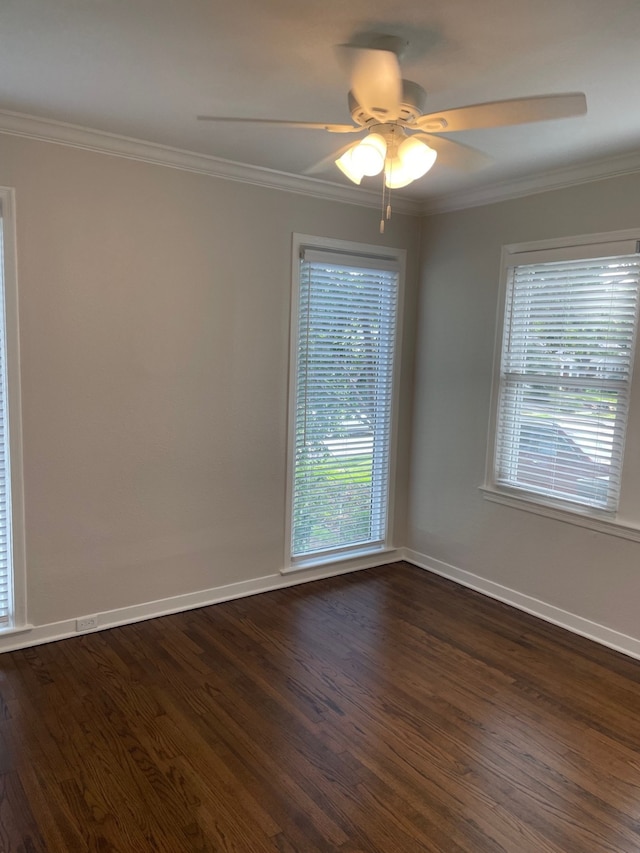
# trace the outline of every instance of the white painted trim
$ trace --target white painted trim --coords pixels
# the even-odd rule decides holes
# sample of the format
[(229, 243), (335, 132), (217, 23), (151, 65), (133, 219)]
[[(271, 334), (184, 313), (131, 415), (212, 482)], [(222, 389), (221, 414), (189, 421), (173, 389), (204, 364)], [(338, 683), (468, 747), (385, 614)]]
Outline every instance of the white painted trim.
[(98, 613), (98, 627), (90, 631), (80, 632), (76, 631), (76, 617), (35, 627), (29, 625), (0, 633), (0, 653), (56, 641), (216, 604), (222, 602), (367, 569), (401, 560), (465, 586), (577, 634), (636, 659), (640, 659), (640, 638), (634, 638), (492, 581), (407, 548), (381, 552), (366, 559), (362, 558), (347, 565), (335, 564), (288, 573), (284, 571), (250, 580)]
[(350, 561), (352, 569), (357, 570), (374, 567), (399, 560), (399, 553), (397, 549), (390, 546), (379, 545), (368, 548), (356, 549), (336, 554), (333, 558), (328, 560), (326, 556), (303, 560), (287, 565), (280, 571), (283, 575), (296, 573), (318, 568), (329, 565), (338, 565)]
[[(640, 225), (633, 228), (587, 234), (575, 235), (509, 244), (503, 246), (503, 254), (502, 262), (505, 267), (515, 266), (521, 263), (535, 263), (541, 256), (536, 257), (534, 253), (544, 253), (559, 250), (578, 250), (574, 256), (560, 259), (570, 259), (599, 258), (622, 254), (635, 254), (637, 250), (637, 245), (640, 241)], [(533, 253), (534, 257), (530, 260), (522, 260), (522, 256)], [(589, 247), (589, 251), (585, 253), (582, 247)]]
[(199, 591), (97, 613), (98, 627), (89, 631), (76, 631), (76, 619), (85, 615), (79, 614), (70, 619), (38, 626), (24, 626), (20, 629), (0, 633), (0, 653), (25, 648), (150, 619), (208, 606), (222, 602), (354, 572), (386, 564), (400, 558), (398, 553), (383, 552), (366, 560), (355, 560), (347, 564), (333, 564), (285, 575), (279, 572), (274, 574)]
[(7, 499), (10, 544), (11, 576), (9, 581), (12, 601), (11, 628), (21, 630), (26, 623), (27, 615), (26, 591), (27, 587), (24, 505), (20, 350), (19, 342), (20, 336), (17, 258), (15, 191), (11, 188), (0, 187), (0, 209), (2, 220), (3, 270), (4, 288), (4, 313), (6, 352), (6, 367), (9, 462), (10, 487)]
[[(49, 142), (148, 163), (204, 174), (215, 177), (345, 203), (376, 208), (380, 208), (380, 192), (342, 185), (328, 181), (235, 162), (216, 157), (62, 122), (9, 111), (0, 110), (0, 133)], [(420, 211), (420, 202), (394, 194), (394, 210), (399, 213), (418, 215)]]
[(532, 615), (636, 659), (640, 659), (640, 638), (635, 638), (535, 598), (472, 573), (410, 549), (404, 548), (402, 559), (420, 568), (446, 578)]
[(11, 626), (2, 630), (0, 633), (0, 637), (4, 639), (5, 638), (11, 636), (28, 633), (33, 630), (35, 626), (34, 625), (26, 623), (19, 627)]
[(516, 177), (482, 186), (469, 189), (465, 189), (425, 199), (420, 210), (425, 215), (454, 211), (518, 198), (549, 191), (562, 189), (585, 183), (632, 174), (640, 171), (640, 150), (631, 153), (600, 159), (545, 171), (532, 175)]

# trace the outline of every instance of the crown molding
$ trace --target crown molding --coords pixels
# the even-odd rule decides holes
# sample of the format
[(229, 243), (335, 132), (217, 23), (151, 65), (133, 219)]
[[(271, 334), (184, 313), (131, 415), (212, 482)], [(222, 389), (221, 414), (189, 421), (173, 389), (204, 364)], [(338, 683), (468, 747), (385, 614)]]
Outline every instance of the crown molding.
[[(59, 121), (0, 109), (0, 133), (43, 141), (143, 162), (207, 175), (218, 178), (344, 203), (379, 209), (380, 197), (378, 192), (363, 188), (347, 186), (319, 179), (236, 162), (208, 155)], [(475, 188), (459, 190), (425, 199), (420, 199), (394, 194), (394, 209), (399, 213), (411, 215), (429, 215), (485, 205), (576, 185), (640, 172), (640, 151), (636, 151), (510, 179)]]
[[(310, 196), (317, 198), (379, 209), (380, 193), (366, 189), (346, 186), (323, 180), (240, 163), (216, 157), (63, 122), (0, 109), (0, 133), (52, 143), (207, 175), (218, 178)], [(412, 215), (420, 215), (420, 201), (395, 195), (394, 208), (396, 212)]]
[(525, 176), (513, 178), (481, 187), (453, 192), (423, 200), (420, 211), (424, 215), (454, 211), (509, 200), (553, 190), (562, 189), (577, 185), (640, 172), (640, 150), (630, 153), (581, 163)]

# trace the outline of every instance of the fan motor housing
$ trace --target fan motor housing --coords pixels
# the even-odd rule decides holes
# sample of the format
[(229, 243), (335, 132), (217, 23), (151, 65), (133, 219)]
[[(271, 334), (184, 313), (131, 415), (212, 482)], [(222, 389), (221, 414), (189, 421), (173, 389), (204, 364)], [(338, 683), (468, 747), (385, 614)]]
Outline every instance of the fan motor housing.
[[(396, 121), (400, 123), (410, 123), (423, 114), (427, 96), (426, 92), (418, 83), (402, 79), (402, 97), (400, 113)], [(351, 90), (348, 94), (348, 102), (351, 115), (356, 123), (364, 127), (386, 121), (383, 115), (370, 115), (357, 101)]]

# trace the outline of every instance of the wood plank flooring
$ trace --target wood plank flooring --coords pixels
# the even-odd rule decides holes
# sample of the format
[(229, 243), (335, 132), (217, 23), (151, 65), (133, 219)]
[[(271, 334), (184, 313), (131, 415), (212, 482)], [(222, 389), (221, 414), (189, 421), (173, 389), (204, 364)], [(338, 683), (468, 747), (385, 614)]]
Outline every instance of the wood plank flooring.
[(242, 853), (432, 853), (638, 853), (640, 849), (640, 664), (407, 564), (399, 563), (0, 656), (0, 853), (121, 853), (219, 851)]

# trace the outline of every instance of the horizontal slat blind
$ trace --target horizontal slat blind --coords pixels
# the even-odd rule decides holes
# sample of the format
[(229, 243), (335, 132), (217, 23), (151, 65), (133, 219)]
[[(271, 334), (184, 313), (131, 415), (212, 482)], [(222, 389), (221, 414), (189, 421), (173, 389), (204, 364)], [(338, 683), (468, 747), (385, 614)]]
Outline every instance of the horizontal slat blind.
[(398, 288), (398, 266), (350, 256), (341, 259), (318, 252), (306, 252), (300, 270), (295, 418), (295, 458), (293, 496), (292, 552), (293, 558), (385, 541), (387, 516), (393, 368)]
[(11, 511), (10, 490), (10, 478), (8, 440), (7, 381), (6, 362), (6, 353), (4, 279), (4, 252), (1, 226), (0, 229), (0, 629), (8, 627), (10, 622), (12, 605), (12, 577), (10, 509)]
[(510, 272), (506, 304), (496, 442), (496, 479), (498, 483), (601, 509), (616, 510), (618, 502), (638, 309), (640, 254), (627, 254), (613, 257), (517, 265)]

